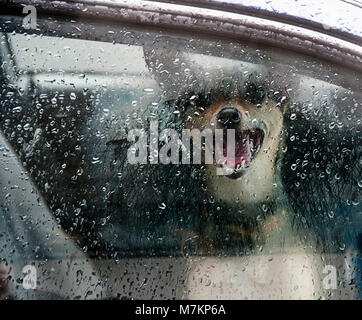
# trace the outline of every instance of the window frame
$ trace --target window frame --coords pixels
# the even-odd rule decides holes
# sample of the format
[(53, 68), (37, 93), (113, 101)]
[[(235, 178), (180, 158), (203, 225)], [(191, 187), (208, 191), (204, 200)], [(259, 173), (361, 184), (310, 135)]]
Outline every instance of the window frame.
[[(345, 39), (341, 39), (338, 30), (333, 35), (329, 34), (322, 28), (317, 29), (312, 23), (299, 26), (283, 23), (287, 14), (275, 13), (273, 20), (269, 20), (269, 12), (261, 11), (259, 17), (251, 16), (252, 12), (244, 11), (245, 6), (239, 6), (233, 12), (221, 4), (217, 5), (213, 2), (210, 8), (190, 6), (189, 2), (184, 0), (177, 4), (156, 1), (132, 0), (113, 1), (109, 0), (48, 1), (42, 0), (14, 0), (4, 4), (4, 13), (10, 13), (22, 16), (22, 7), (26, 5), (32, 5), (37, 8), (38, 15), (52, 17), (63, 16), (89, 18), (93, 20), (107, 19), (108, 22), (169, 29), (181, 32), (196, 33), (256, 42), (295, 51), (328, 60), (332, 62), (355, 70), (362, 71), (362, 39), (350, 33), (355, 43), (348, 41), (348, 36), (344, 36)], [(36, 31), (44, 32), (41, 26)], [(23, 29), (27, 33), (35, 31)], [(356, 10), (362, 10), (356, 6)]]

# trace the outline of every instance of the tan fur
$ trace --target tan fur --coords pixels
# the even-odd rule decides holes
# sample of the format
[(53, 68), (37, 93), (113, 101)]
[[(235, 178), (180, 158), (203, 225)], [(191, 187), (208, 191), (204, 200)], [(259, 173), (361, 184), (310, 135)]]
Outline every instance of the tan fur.
[(232, 180), (225, 176), (216, 174), (216, 165), (206, 165), (206, 171), (209, 190), (217, 199), (229, 202), (240, 201), (244, 203), (248, 203), (259, 202), (272, 196), (274, 191), (273, 184), (276, 184), (275, 169), (275, 163), (281, 138), (281, 134), (283, 123), (283, 115), (281, 110), (277, 107), (275, 102), (267, 99), (259, 108), (245, 101), (240, 101), (234, 100), (230, 102), (221, 101), (214, 103), (204, 111), (198, 110), (189, 110), (186, 119), (186, 128), (191, 129), (196, 128), (200, 130), (207, 128), (214, 129), (218, 127), (217, 116), (221, 109), (228, 107), (233, 107), (237, 109), (241, 112), (243, 119), (240, 129), (246, 129), (251, 128), (253, 119), (264, 122), (266, 129), (266, 134), (261, 149), (254, 160), (252, 161), (246, 174), (236, 180)]

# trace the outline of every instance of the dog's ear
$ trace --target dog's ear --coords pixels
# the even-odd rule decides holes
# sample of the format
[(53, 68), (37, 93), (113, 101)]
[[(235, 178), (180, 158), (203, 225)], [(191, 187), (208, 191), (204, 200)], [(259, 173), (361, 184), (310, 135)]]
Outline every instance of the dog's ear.
[(301, 78), (298, 74), (292, 73), (291, 69), (284, 65), (280, 64), (270, 63), (265, 66), (268, 73), (267, 77), (269, 85), (269, 94), (271, 98), (276, 101), (277, 105), (285, 115), (288, 109), (295, 100), (295, 96), (300, 84)]
[(201, 79), (197, 78), (200, 73), (196, 64), (189, 60), (185, 54), (180, 50), (176, 48), (174, 44), (168, 42), (162, 45), (167, 45), (167, 50), (164, 49), (160, 43), (155, 47), (150, 48), (146, 46), (143, 47), (144, 56), (148, 69), (160, 86), (163, 97), (166, 100), (172, 100), (177, 99), (186, 94), (192, 91), (196, 91)]
[(277, 107), (281, 110), (283, 114), (285, 114), (290, 106), (292, 102), (292, 97), (289, 93), (288, 88), (285, 87), (278, 90), (278, 95), (274, 97), (277, 103)]

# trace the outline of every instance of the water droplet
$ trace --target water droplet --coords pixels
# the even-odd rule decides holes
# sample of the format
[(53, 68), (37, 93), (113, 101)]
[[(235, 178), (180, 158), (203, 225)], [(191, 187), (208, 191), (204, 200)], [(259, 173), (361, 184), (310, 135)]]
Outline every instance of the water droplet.
[(22, 111), (22, 107), (20, 106), (16, 106), (18, 107), (15, 107), (12, 109), (13, 113), (18, 113)]
[(329, 211), (328, 214), (329, 218), (333, 218), (334, 216), (334, 212), (333, 211)]
[(161, 203), (159, 206), (159, 208), (163, 210), (166, 209), (166, 204), (165, 203)]
[(335, 127), (336, 123), (332, 121), (329, 125), (329, 129), (333, 129)]
[(96, 164), (100, 162), (100, 161), (99, 157), (93, 157), (91, 162), (92, 164)]

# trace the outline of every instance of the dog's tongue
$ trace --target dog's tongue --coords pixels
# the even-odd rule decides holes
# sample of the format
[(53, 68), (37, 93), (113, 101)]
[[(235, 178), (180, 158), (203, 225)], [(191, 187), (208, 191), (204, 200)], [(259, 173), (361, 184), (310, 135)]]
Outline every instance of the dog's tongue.
[[(235, 135), (235, 160), (233, 168), (245, 168), (249, 166), (251, 161), (251, 156), (252, 158), (249, 142), (249, 138), (250, 132), (246, 130)], [(232, 165), (232, 156), (234, 155), (227, 154), (227, 150), (226, 146), (223, 150), (224, 155), (226, 158), (226, 166), (231, 167), (228, 165)]]

